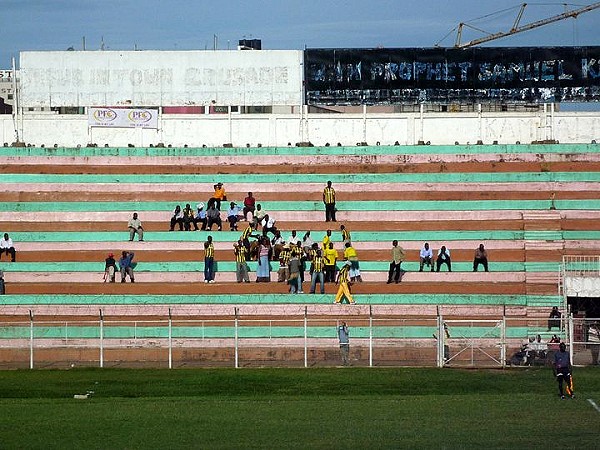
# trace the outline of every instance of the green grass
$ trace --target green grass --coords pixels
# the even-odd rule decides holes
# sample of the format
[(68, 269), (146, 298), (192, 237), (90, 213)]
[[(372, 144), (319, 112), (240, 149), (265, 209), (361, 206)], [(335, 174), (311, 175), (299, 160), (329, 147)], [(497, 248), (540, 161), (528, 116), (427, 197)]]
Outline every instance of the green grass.
[[(518, 370), (388, 369), (349, 368), (345, 369), (203, 369), (159, 370), (87, 369), (60, 371), (0, 371), (0, 448), (299, 448), (573, 448), (597, 448), (600, 414), (587, 402), (588, 397), (600, 404), (600, 370), (593, 368), (575, 370), (578, 399), (560, 401), (551, 371), (547, 369)], [(73, 394), (84, 394), (89, 390), (96, 391), (91, 399), (73, 400)]]

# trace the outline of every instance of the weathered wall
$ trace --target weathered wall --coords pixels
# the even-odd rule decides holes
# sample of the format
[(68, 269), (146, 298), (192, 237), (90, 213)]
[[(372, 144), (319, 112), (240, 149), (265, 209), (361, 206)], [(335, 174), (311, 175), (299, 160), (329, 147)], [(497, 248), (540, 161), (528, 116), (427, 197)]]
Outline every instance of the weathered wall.
[[(596, 113), (556, 113), (552, 116), (541, 113), (505, 113), (442, 113), (416, 114), (314, 114), (302, 117), (298, 114), (245, 114), (189, 116), (184, 115), (162, 116), (159, 120), (159, 129), (89, 128), (86, 115), (59, 115), (47, 113), (26, 113), (22, 121), (18, 121), (21, 141), (36, 145), (76, 146), (93, 142), (101, 146), (107, 143), (111, 146), (147, 146), (161, 142), (175, 146), (221, 146), (226, 143), (240, 146), (261, 144), (265, 146), (285, 146), (290, 143), (309, 141), (316, 145), (335, 144), (354, 145), (358, 142), (392, 144), (397, 141), (403, 145), (416, 144), (420, 140), (433, 144), (476, 143), (479, 139), (488, 144), (497, 141), (502, 144), (527, 143), (538, 140), (555, 139), (562, 143), (588, 143), (595, 139), (600, 142), (600, 115)], [(15, 139), (13, 119), (10, 115), (0, 116), (0, 143), (12, 143)]]

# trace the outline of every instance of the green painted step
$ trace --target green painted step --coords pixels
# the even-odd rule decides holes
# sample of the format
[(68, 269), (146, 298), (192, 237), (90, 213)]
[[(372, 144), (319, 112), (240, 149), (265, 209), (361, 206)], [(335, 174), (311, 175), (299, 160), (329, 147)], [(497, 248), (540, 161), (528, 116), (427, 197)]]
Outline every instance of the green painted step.
[[(165, 305), (165, 312), (168, 305), (186, 305), (190, 304), (215, 305), (231, 305), (233, 310), (234, 305), (243, 305), (296, 304), (300, 305), (311, 304), (331, 304), (334, 298), (334, 294), (308, 294), (304, 295), (282, 294), (207, 295), (42, 295), (8, 295), (0, 296), (0, 304), (9, 305), (90, 305), (94, 306), (109, 305)], [(561, 297), (556, 295), (549, 296), (537, 295), (490, 295), (438, 294), (357, 294), (354, 299), (360, 304), (383, 305), (489, 305), (526, 306), (530, 304), (535, 305), (540, 302), (551, 300), (557, 305), (562, 301)]]
[[(92, 262), (71, 262), (67, 261), (55, 262), (9, 262), (1, 261), (0, 268), (7, 273), (14, 272), (104, 272), (104, 261)], [(135, 267), (135, 272), (204, 272), (204, 261), (152, 262), (138, 261)], [(560, 263), (548, 262), (525, 263), (521, 262), (490, 262), (490, 271), (497, 272), (553, 272), (559, 270)], [(380, 271), (387, 272), (389, 268), (389, 261), (362, 261), (359, 268), (364, 271)], [(237, 264), (233, 261), (217, 261), (216, 272), (235, 272)], [(472, 272), (472, 261), (457, 261), (452, 263), (453, 271), (458, 272)], [(414, 272), (419, 269), (419, 262), (404, 262), (403, 266), (404, 270)], [(251, 260), (248, 264), (250, 271), (255, 271), (257, 267), (257, 262)], [(271, 261), (272, 272), (279, 268), (279, 262)], [(447, 272), (445, 264), (440, 271)]]
[(261, 155), (375, 155), (390, 154), (395, 155), (424, 154), (466, 154), (565, 153), (597, 153), (599, 149), (597, 144), (568, 144), (534, 145), (525, 144), (521, 145), (440, 145), (418, 146), (413, 145), (401, 146), (377, 146), (283, 147), (263, 147), (259, 149), (243, 147), (226, 148), (220, 147), (190, 147), (154, 148), (142, 147), (129, 148), (83, 147), (79, 148), (73, 147), (44, 148), (38, 147), (0, 147), (0, 156), (76, 156), (91, 157), (95, 156), (142, 157), (171, 156), (175, 157), (186, 156), (255, 156), (259, 151)]
[[(444, 201), (420, 201), (342, 201), (335, 203), (339, 211), (474, 211), (507, 210), (549, 210), (549, 200), (484, 200)], [(175, 202), (91, 202), (0, 202), (0, 211), (9, 212), (74, 212), (161, 211), (169, 212), (173, 210)], [(305, 201), (265, 201), (260, 203), (264, 210), (269, 212), (280, 211), (323, 211), (323, 202)], [(600, 200), (578, 199), (576, 200), (563, 200), (555, 201), (556, 208), (560, 210), (600, 210)], [(186, 200), (179, 203), (184, 205), (188, 203), (195, 205), (196, 201)]]
[[(69, 339), (100, 339), (99, 326), (71, 325), (67, 327), (63, 325), (49, 326), (45, 324), (34, 326), (34, 340), (51, 339), (64, 339), (67, 343)], [(103, 329), (104, 339), (169, 339), (168, 326), (117, 326), (104, 324)], [(434, 342), (432, 335), (438, 330), (433, 320), (431, 326), (395, 326), (375, 325), (372, 330), (373, 339), (430, 339)], [(175, 324), (172, 328), (172, 339), (234, 339), (236, 329), (232, 326), (179, 326)], [(259, 338), (304, 338), (304, 326), (245, 326), (238, 327), (238, 339)], [(466, 327), (462, 326), (452, 327), (452, 333), (459, 338), (491, 338), (500, 339), (500, 329), (490, 324), (485, 326)], [(0, 339), (30, 339), (30, 330), (29, 326), (0, 327)], [(331, 327), (309, 326), (306, 331), (307, 338), (319, 339), (326, 338), (337, 339), (336, 329)], [(506, 334), (508, 338), (518, 338), (528, 336), (528, 329), (524, 327), (507, 327)], [(351, 333), (354, 339), (368, 339), (371, 331), (368, 327), (354, 326)]]
[[(308, 174), (281, 173), (277, 174), (216, 174), (212, 175), (204, 174), (56, 174), (2, 173), (2, 183), (107, 183), (111, 184), (130, 183), (144, 184), (151, 183), (167, 183), (176, 184), (175, 189), (194, 183), (198, 184), (205, 183), (211, 187), (217, 181), (225, 183), (250, 183), (254, 184), (271, 183), (320, 183), (324, 185), (329, 180), (336, 184), (349, 183), (366, 183), (370, 184), (393, 183), (498, 183), (551, 182), (600, 182), (600, 172), (463, 172), (425, 173), (408, 173), (394, 172), (396, 173)], [(255, 189), (260, 191), (260, 185)]]

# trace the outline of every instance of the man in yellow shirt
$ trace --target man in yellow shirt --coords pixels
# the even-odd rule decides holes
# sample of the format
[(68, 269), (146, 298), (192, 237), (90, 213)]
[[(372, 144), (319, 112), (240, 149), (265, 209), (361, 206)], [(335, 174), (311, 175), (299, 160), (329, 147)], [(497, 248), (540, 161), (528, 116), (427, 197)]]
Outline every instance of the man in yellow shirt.
[(359, 263), (356, 251), (352, 246), (350, 242), (346, 242), (345, 246), (344, 257), (345, 260), (350, 262), (350, 266), (349, 273), (351, 281), (354, 282), (356, 281), (361, 282), (363, 281), (361, 276), (359, 267)]
[(336, 201), (336, 194), (331, 181), (327, 181), (327, 185), (324, 189), (323, 194), (323, 202), (325, 206), (325, 210), (326, 222), (332, 221), (336, 223), (336, 216), (335, 218), (336, 208), (335, 209)]
[(350, 291), (350, 284), (348, 279), (348, 275), (350, 268), (350, 261), (346, 261), (340, 270), (338, 274), (337, 282), (339, 286), (335, 299), (335, 303), (342, 303), (344, 297), (350, 304), (354, 304), (355, 302)]
[(214, 194), (212, 198), (210, 199), (214, 201), (216, 205), (216, 209), (220, 211), (221, 201), (227, 200), (227, 198), (225, 190), (222, 183), (220, 182), (213, 186), (214, 188)]
[(333, 243), (329, 243), (328, 247), (323, 251), (323, 255), (325, 262), (324, 271), (325, 269), (325, 282), (329, 283), (329, 282), (333, 283), (335, 280), (336, 263), (338, 258), (338, 252), (333, 248)]

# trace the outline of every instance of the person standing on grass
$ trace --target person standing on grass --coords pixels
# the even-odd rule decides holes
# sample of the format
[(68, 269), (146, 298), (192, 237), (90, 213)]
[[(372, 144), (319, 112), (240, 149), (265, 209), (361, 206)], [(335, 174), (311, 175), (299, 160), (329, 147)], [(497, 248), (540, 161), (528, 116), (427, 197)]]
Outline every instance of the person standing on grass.
[[(564, 342), (559, 343), (559, 351), (556, 352), (554, 356), (554, 369), (557, 380), (558, 381), (559, 393), (561, 399), (565, 399), (564, 392), (572, 398), (575, 397), (572, 384), (571, 371), (572, 367), (570, 361), (570, 353), (566, 350), (566, 346)], [(565, 384), (565, 389), (563, 392), (563, 381)]]
[(350, 348), (349, 339), (349, 330), (346, 322), (342, 322), (337, 329), (338, 339), (340, 348), (340, 352), (342, 363), (345, 367), (349, 365), (349, 346)]
[(206, 242), (204, 244), (204, 283), (214, 283), (214, 246), (212, 240), (212, 236), (209, 235)]
[(327, 180), (327, 185), (324, 189), (323, 194), (323, 201), (325, 208), (325, 214), (326, 222), (332, 221), (336, 223), (336, 194), (335, 190), (332, 186), (332, 182)]

